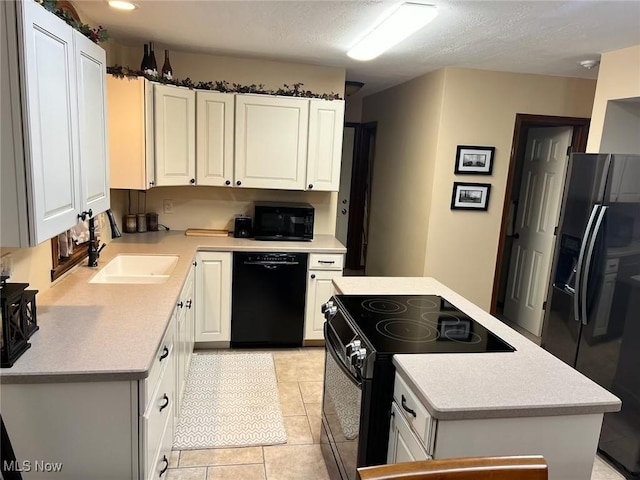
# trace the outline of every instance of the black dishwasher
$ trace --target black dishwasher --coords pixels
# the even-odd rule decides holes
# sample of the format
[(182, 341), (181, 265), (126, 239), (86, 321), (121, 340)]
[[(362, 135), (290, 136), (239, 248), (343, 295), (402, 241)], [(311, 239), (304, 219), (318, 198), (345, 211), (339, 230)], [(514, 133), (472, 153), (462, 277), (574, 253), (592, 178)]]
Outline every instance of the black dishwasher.
[(302, 345), (305, 308), (307, 262), (308, 253), (261, 253), (233, 252), (231, 343), (233, 348), (274, 346), (283, 347), (298, 347)]

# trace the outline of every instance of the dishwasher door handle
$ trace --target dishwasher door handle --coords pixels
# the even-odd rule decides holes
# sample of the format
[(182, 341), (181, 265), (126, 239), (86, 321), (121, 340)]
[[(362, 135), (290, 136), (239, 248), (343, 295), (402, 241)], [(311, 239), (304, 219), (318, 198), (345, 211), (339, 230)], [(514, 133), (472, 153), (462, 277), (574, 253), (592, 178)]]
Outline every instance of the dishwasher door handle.
[(244, 261), (246, 262), (242, 262), (246, 265), (256, 265), (271, 266), (276, 267), (282, 265), (284, 266), (299, 265), (299, 262), (278, 262), (258, 261)]

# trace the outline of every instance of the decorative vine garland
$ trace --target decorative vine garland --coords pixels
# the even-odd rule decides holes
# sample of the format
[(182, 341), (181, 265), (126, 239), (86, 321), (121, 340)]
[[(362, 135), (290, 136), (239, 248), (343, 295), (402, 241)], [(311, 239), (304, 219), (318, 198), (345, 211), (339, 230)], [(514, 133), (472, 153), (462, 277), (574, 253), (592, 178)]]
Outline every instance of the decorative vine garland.
[(95, 29), (86, 24), (83, 23), (78, 19), (71, 15), (68, 11), (58, 7), (58, 0), (34, 0), (41, 5), (47, 10), (51, 12), (63, 20), (69, 25), (97, 44), (98, 43), (106, 41), (108, 38), (108, 32), (101, 26)]
[(181, 80), (176, 78), (171, 80), (158, 76), (149, 75), (139, 70), (133, 70), (128, 67), (117, 65), (111, 67), (107, 67), (107, 73), (119, 78), (132, 78), (143, 77), (154, 82), (203, 90), (217, 91), (225, 93), (250, 93), (308, 98), (315, 98), (327, 100), (341, 100), (340, 95), (333, 92), (329, 94), (325, 93), (321, 94), (315, 93), (309, 90), (302, 90), (303, 83), (296, 83), (291, 86), (285, 84), (276, 90), (269, 90), (262, 84), (243, 85), (235, 83), (231, 84), (227, 81), (201, 82), (195, 83), (189, 78)]

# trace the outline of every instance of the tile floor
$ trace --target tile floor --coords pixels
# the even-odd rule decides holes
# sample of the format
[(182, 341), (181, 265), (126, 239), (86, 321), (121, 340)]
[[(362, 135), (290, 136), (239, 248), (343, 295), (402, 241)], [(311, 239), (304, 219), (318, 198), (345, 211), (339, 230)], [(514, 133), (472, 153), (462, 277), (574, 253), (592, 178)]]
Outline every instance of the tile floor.
[[(287, 444), (259, 447), (176, 451), (172, 452), (170, 467), (167, 473), (167, 480), (330, 480), (319, 447), (324, 354), (323, 348), (292, 349), (273, 350), (279, 393), (280, 404), (288, 437)], [(624, 480), (624, 478), (600, 458), (596, 458), (591, 480)]]

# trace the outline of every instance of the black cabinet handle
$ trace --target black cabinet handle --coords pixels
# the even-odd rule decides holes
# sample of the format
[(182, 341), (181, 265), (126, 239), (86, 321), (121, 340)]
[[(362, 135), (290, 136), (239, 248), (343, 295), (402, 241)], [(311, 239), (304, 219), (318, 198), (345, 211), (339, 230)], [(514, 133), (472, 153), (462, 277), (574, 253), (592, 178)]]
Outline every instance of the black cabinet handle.
[(149, 184), (150, 186), (154, 186), (155, 184), (155, 182), (154, 181), (150, 181)]
[(169, 404), (169, 399), (168, 397), (165, 392), (165, 394), (163, 394), (163, 398), (165, 401), (165, 403), (164, 404), (160, 406), (159, 411), (162, 412), (162, 410), (166, 408)]
[(318, 263), (323, 264), (335, 264), (335, 261), (329, 261), (323, 260), (319, 260)]
[(196, 180), (195, 182), (195, 179), (191, 178), (193, 179), (190, 179), (190, 184), (193, 184), (191, 185), (195, 184)]
[(169, 355), (169, 350), (167, 346), (164, 346), (162, 355), (160, 356), (159, 360), (160, 362)]
[(347, 212), (347, 211), (346, 209), (342, 209), (341, 212), (344, 216)]
[(416, 416), (416, 412), (408, 407), (407, 407), (406, 403), (406, 399), (403, 394), (402, 396), (401, 394), (401, 404), (402, 408), (410, 414), (415, 418)]
[(84, 221), (87, 217), (91, 218), (93, 215), (92, 209), (87, 210), (89, 211), (84, 211), (76, 216)]
[(190, 298), (186, 303), (186, 308), (191, 309), (192, 305), (192, 301)]
[(197, 261), (194, 261), (192, 264), (194, 267), (197, 266)]
[(159, 473), (159, 477), (162, 477), (166, 471), (167, 471), (169, 466), (169, 462), (166, 456), (167, 455), (163, 455), (162, 461), (166, 464), (165, 465)]
[(225, 181), (225, 185), (230, 185), (231, 183), (231, 181), (227, 180)]
[(240, 186), (242, 183), (239, 179), (236, 183), (236, 185)]
[(315, 274), (311, 274), (311, 279), (315, 279), (316, 277), (316, 275)]
[(308, 189), (313, 189), (313, 184), (309, 184), (308, 187)]
[(177, 302), (177, 307), (182, 308), (183, 308), (184, 304), (181, 300), (178, 304)]

